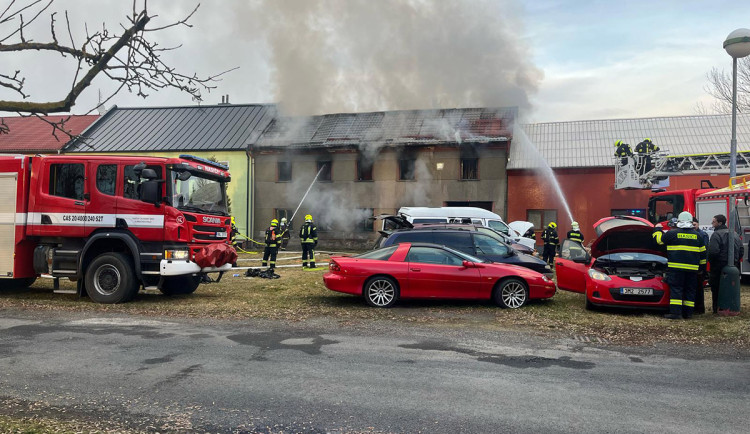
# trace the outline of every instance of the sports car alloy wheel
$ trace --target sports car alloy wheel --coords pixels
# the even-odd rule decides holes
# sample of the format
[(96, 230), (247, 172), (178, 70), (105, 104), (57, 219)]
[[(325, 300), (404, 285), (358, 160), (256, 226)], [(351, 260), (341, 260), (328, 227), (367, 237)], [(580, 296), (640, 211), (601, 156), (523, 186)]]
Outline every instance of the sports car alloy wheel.
[(519, 308), (525, 304), (528, 298), (526, 286), (521, 281), (514, 279), (503, 282), (499, 289), (500, 303), (502, 306), (513, 309)]
[(377, 278), (369, 283), (367, 287), (367, 300), (372, 306), (381, 307), (387, 307), (391, 305), (395, 302), (396, 294), (396, 288), (394, 283), (390, 279), (384, 278)]

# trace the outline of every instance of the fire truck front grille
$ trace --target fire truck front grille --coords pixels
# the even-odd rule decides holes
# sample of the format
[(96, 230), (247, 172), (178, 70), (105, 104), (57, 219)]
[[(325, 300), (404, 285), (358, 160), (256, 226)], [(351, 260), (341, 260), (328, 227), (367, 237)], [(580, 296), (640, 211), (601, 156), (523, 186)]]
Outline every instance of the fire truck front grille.
[(212, 234), (196, 233), (193, 236), (194, 239), (199, 240), (205, 240), (212, 241), (222, 239), (224, 239), (224, 237), (220, 238), (216, 237), (215, 233)]
[(224, 227), (210, 226), (206, 226), (194, 225), (193, 228), (195, 231), (204, 232), (222, 232), (226, 230), (226, 228)]

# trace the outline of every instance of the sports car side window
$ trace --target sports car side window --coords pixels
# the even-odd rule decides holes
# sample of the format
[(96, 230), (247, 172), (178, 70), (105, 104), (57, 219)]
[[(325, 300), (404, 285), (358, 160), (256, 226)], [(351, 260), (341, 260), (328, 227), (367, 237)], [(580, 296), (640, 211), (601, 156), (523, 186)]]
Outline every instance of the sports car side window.
[(463, 260), (457, 256), (451, 253), (441, 249), (428, 247), (411, 247), (406, 259), (407, 263), (408, 262), (457, 266), (462, 266)]
[(562, 259), (572, 260), (583, 259), (585, 258), (587, 253), (583, 247), (579, 242), (571, 240), (564, 240), (562, 245), (561, 254)]

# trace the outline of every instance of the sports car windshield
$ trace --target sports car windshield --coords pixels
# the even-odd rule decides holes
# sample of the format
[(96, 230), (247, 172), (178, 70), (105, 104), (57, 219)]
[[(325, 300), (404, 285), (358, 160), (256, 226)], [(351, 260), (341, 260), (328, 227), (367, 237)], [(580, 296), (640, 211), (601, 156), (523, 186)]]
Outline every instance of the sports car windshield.
[(622, 262), (628, 261), (649, 262), (664, 262), (668, 261), (664, 257), (657, 255), (645, 253), (629, 252), (623, 252), (619, 253), (614, 253), (602, 256), (598, 259), (599, 261)]
[(225, 187), (224, 183), (210, 178), (205, 178), (192, 172), (187, 178), (187, 172), (171, 171), (172, 204), (177, 208), (185, 211), (200, 212), (221, 215), (229, 215), (226, 204), (225, 195)]

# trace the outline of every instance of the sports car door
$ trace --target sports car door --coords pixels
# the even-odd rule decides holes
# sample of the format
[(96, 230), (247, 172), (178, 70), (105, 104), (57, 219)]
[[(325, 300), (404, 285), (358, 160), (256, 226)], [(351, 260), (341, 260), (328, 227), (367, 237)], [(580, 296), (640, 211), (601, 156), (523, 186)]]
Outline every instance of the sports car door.
[(560, 256), (555, 258), (555, 269), (557, 285), (561, 289), (581, 293), (585, 293), (585, 277), (588, 272), (589, 264), (587, 260), (585, 263), (575, 261), (583, 261), (588, 258), (590, 259), (588, 254), (580, 243), (572, 240), (564, 240), (563, 242)]
[(479, 269), (464, 267), (462, 259), (454, 254), (440, 248), (416, 246), (412, 246), (406, 258), (409, 266), (409, 286), (412, 297), (427, 298), (435, 297), (440, 298), (474, 298), (478, 297), (481, 280)]

